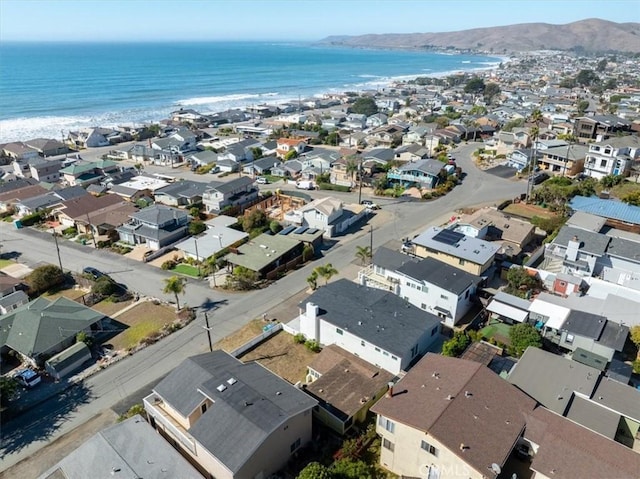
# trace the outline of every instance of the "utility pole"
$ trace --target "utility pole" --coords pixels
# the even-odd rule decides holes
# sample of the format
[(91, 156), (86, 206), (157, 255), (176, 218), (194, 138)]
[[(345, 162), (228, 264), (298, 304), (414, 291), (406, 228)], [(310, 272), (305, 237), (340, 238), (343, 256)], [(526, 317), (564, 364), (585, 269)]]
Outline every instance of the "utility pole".
[(358, 171), (359, 170), (358, 174), (359, 186), (358, 200), (358, 204), (361, 204), (362, 198), (362, 164), (363, 160), (361, 155), (359, 165)]
[(90, 221), (89, 214), (87, 211), (87, 226), (91, 234), (93, 242), (94, 248), (97, 248), (97, 244), (92, 226)]
[(207, 332), (209, 348), (211, 353), (213, 351), (212, 344), (211, 334), (211, 330), (208, 319), (208, 315), (206, 311), (204, 313), (206, 327), (204, 328)]
[(194, 240), (196, 256), (197, 265), (198, 273), (198, 277), (200, 277), (201, 270), (200, 269), (200, 260), (198, 250), (198, 246), (197, 239), (194, 235)]
[(372, 265), (373, 263), (373, 228), (371, 224), (370, 225), (370, 261)]
[(59, 266), (62, 272), (64, 272), (62, 264), (60, 252), (56, 233), (55, 228), (53, 228), (53, 235), (56, 249), (59, 262)]

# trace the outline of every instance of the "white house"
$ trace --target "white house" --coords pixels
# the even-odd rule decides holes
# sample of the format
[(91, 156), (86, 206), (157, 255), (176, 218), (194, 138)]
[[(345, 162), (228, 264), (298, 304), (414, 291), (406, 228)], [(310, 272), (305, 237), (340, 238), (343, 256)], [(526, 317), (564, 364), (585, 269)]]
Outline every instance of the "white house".
[(394, 374), (398, 374), (407, 369), (415, 358), (425, 353), (438, 337), (441, 328), (439, 318), (432, 314), (415, 307), (389, 292), (367, 287), (343, 279), (318, 288), (301, 306), (299, 316), (285, 326), (285, 330), (293, 334), (302, 333), (306, 338), (317, 341), (323, 345), (335, 344), (370, 363)]
[(584, 164), (584, 174), (599, 179), (609, 175), (626, 175), (630, 170), (633, 159), (630, 155), (632, 148), (628, 147), (616, 147), (610, 144), (606, 140), (603, 142), (589, 144)]

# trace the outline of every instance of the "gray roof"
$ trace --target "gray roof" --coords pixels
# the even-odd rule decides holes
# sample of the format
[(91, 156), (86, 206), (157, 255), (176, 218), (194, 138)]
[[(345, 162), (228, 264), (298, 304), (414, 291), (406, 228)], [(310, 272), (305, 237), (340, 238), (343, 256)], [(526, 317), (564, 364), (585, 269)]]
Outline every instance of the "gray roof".
[(413, 162), (409, 162), (402, 165), (397, 169), (400, 171), (419, 171), (433, 176), (437, 176), (442, 169), (446, 166), (441, 162), (436, 160), (430, 159), (423, 159)]
[(616, 435), (620, 418), (620, 415), (605, 408), (587, 399), (577, 396), (573, 400), (566, 415), (567, 418), (610, 439), (614, 439)]
[(418, 308), (390, 292), (366, 287), (345, 279), (341, 279), (319, 288), (303, 302), (316, 304), (320, 308), (319, 315), (322, 320), (348, 331), (358, 337), (387, 351), (402, 356), (415, 345), (417, 339), (427, 331), (439, 326), (440, 318)]
[(229, 193), (241, 188), (245, 188), (252, 184), (255, 181), (250, 177), (244, 176), (219, 185), (209, 188), (223, 194)]
[(458, 296), (471, 286), (480, 282), (482, 278), (432, 258), (428, 257), (419, 262), (407, 262), (398, 269), (399, 272), (414, 279), (435, 285)]
[(554, 244), (567, 247), (569, 241), (576, 237), (580, 243), (580, 250), (599, 256), (605, 255), (604, 254), (611, 238), (606, 235), (572, 227), (565, 225), (560, 230), (553, 242)]
[(637, 422), (640, 422), (640, 390), (634, 388), (609, 378), (603, 378), (597, 388), (593, 395), (592, 400), (624, 416), (632, 419)]
[[(185, 417), (202, 403), (206, 396), (216, 403), (206, 411), (188, 432), (226, 467), (233, 472), (237, 472), (261, 445), (289, 419), (314, 407), (318, 403), (304, 393), (255, 362), (244, 364), (221, 350), (193, 356), (185, 360), (154, 388), (155, 392)], [(226, 388), (222, 391), (217, 390), (221, 384)], [(235, 383), (228, 381), (235, 378)]]
[(526, 311), (528, 311), (531, 304), (530, 301), (525, 300), (516, 296), (501, 291), (496, 293), (493, 299), (494, 300), (514, 307)]
[(210, 185), (206, 183), (187, 180), (183, 180), (168, 185), (157, 190), (155, 190), (154, 195), (164, 195), (169, 197), (178, 198), (182, 197), (185, 198), (191, 198), (201, 196)]
[(563, 416), (575, 392), (585, 396), (590, 397), (596, 385), (601, 372), (596, 369), (533, 347), (529, 347), (510, 372), (507, 380), (519, 388), (547, 408)]
[(379, 247), (373, 255), (373, 264), (386, 270), (396, 271), (405, 264), (411, 262), (418, 262), (419, 260), (413, 257), (385, 247)]
[(376, 148), (362, 154), (363, 158), (366, 160), (372, 159), (376, 159), (381, 161), (386, 162), (392, 161), (395, 157), (395, 150), (390, 148)]
[(163, 205), (154, 205), (144, 208), (131, 215), (131, 217), (143, 222), (158, 225), (164, 224), (174, 219), (182, 218), (189, 215), (186, 211)]
[(616, 237), (612, 237), (607, 250), (607, 254), (610, 255), (635, 261), (640, 261), (640, 243), (626, 239)]
[(582, 211), (576, 211), (567, 221), (567, 225), (577, 228), (598, 233), (602, 229), (606, 222), (606, 218)]
[(20, 303), (24, 303), (28, 298), (27, 294), (22, 290), (17, 290), (0, 298), (0, 305), (4, 308), (8, 308), (13, 305)]
[(500, 244), (495, 244), (476, 238), (464, 235), (459, 241), (454, 244), (449, 244), (435, 240), (434, 237), (443, 230), (438, 227), (432, 226), (411, 241), (415, 244), (426, 248), (426, 249), (440, 252), (478, 264), (482, 265), (493, 258), (500, 247)]
[(563, 324), (562, 329), (574, 334), (592, 339), (602, 345), (621, 352), (628, 335), (629, 328), (612, 321), (608, 321), (606, 317), (582, 311), (572, 310)]
[(126, 420), (100, 431), (82, 444), (39, 477), (39, 479), (110, 479), (114, 477), (139, 478), (162, 478), (203, 479), (197, 470), (185, 459), (145, 421), (138, 414)]

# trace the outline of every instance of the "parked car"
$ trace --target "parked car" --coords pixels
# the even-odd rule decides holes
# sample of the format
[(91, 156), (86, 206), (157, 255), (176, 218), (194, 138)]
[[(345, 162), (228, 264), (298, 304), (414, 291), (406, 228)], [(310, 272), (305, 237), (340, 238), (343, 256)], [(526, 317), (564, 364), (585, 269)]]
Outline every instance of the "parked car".
[(532, 179), (533, 185), (537, 185), (549, 179), (549, 175), (545, 172), (538, 172), (533, 175)]
[(309, 190), (314, 190), (315, 188), (314, 183), (311, 181), (298, 181), (296, 184), (296, 188), (300, 189)]
[(265, 177), (259, 176), (258, 178), (257, 176), (256, 183), (259, 184), (268, 184), (269, 182), (267, 178)]
[(84, 268), (83, 269), (83, 274), (90, 276), (94, 279), (97, 279), (101, 277), (105, 276), (105, 274), (95, 268), (91, 267), (86, 267)]
[(377, 204), (370, 200), (362, 200), (361, 203), (361, 205), (363, 205), (368, 209), (376, 210), (380, 208), (379, 207)]
[(14, 376), (17, 382), (26, 387), (31, 388), (35, 386), (41, 382), (41, 376), (37, 372), (30, 368), (26, 368), (17, 372)]

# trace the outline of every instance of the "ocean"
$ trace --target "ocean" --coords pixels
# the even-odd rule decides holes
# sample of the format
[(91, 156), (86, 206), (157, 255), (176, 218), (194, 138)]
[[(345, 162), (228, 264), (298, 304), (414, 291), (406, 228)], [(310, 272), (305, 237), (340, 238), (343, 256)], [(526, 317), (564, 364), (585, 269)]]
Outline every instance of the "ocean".
[(501, 62), (499, 58), (468, 55), (452, 55), (410, 51), (359, 49), (315, 45), (308, 43), (246, 42), (175, 43), (13, 43), (3, 42), (0, 47), (0, 142), (21, 141), (38, 137), (59, 138), (70, 130), (93, 126), (137, 125), (166, 118), (170, 112), (183, 107), (206, 113), (263, 103), (279, 103), (335, 91), (349, 91), (382, 88), (394, 80), (466, 70), (489, 68)]

